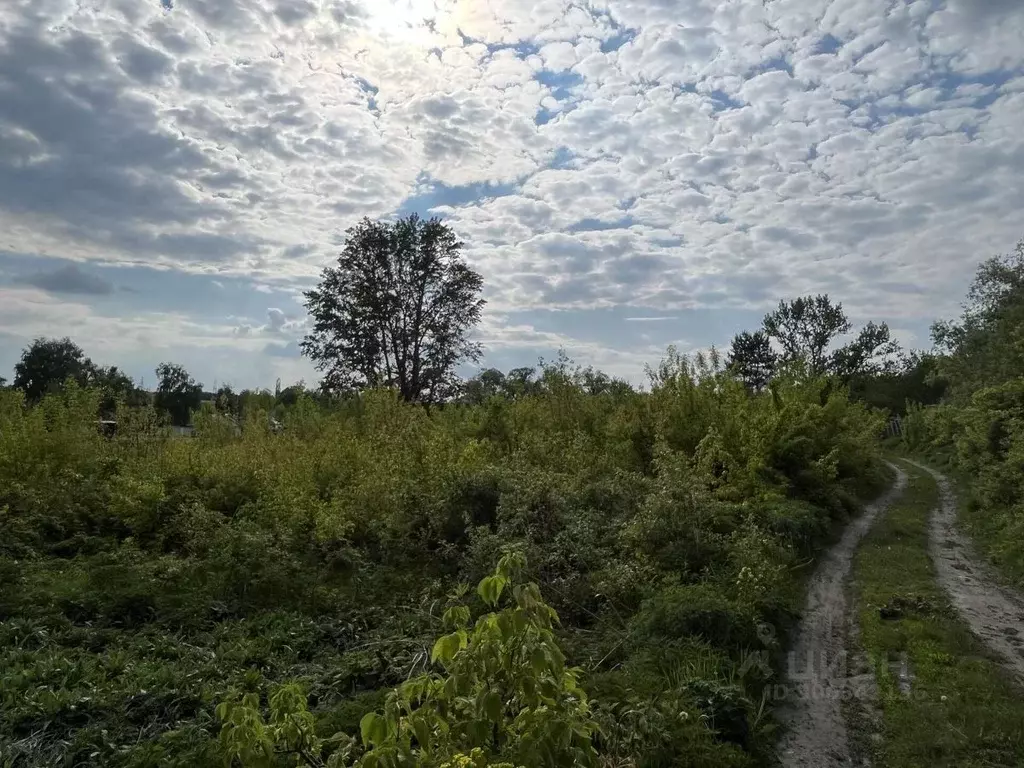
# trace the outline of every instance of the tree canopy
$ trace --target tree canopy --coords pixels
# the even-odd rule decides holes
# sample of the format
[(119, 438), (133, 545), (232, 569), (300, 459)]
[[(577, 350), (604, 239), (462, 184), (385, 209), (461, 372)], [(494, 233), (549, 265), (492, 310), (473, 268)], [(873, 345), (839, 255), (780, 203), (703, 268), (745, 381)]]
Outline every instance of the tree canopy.
[(785, 363), (802, 361), (813, 376), (825, 373), (829, 364), (828, 349), (834, 339), (850, 330), (851, 326), (840, 304), (833, 304), (827, 294), (797, 298), (788, 302), (780, 301), (777, 309), (764, 317), (763, 323), (764, 333), (782, 349), (780, 360)]
[(959, 320), (936, 322), (932, 327), (932, 335), (937, 348), (944, 353), (939, 366), (941, 373), (951, 382), (953, 397), (963, 399), (980, 388), (1004, 382), (1019, 376), (1024, 369), (1024, 240), (1020, 240), (1012, 254), (994, 257), (982, 263), (970, 288)]
[(852, 326), (840, 303), (835, 303), (825, 294), (779, 302), (777, 309), (765, 315), (761, 330), (741, 333), (734, 337), (726, 366), (754, 391), (764, 388), (781, 367), (801, 366), (808, 375), (837, 377), (846, 385), (856, 376), (880, 372), (888, 358), (898, 351), (898, 346), (891, 338), (887, 324), (867, 323), (853, 340), (841, 346), (836, 346), (839, 339), (851, 331)]
[(86, 386), (95, 367), (81, 348), (69, 338), (53, 339), (40, 337), (34, 340), (23, 352), (20, 360), (15, 366), (14, 387), (23, 391), (27, 400), (31, 402), (37, 401), (49, 392), (57, 390), (69, 379), (75, 380), (80, 386)]
[(468, 266), (461, 255), (462, 244), (451, 229), (436, 218), (424, 220), (414, 214), (391, 222), (376, 222), (366, 219), (347, 231), (347, 240), (335, 266), (325, 267), (318, 287), (304, 293), (313, 328), (300, 347), (324, 374), (323, 388), (333, 391), (382, 387), (396, 388), (405, 401), (438, 402), (458, 392), (457, 365), (478, 360), (482, 349), (469, 335), (479, 321), (485, 301), (479, 297), (483, 278)]
[(743, 332), (735, 336), (726, 364), (753, 391), (760, 391), (767, 386), (775, 372), (778, 362), (777, 356), (772, 348), (770, 339), (766, 332), (760, 330), (752, 333)]
[[(113, 416), (119, 402), (134, 406), (144, 405), (148, 400), (147, 394), (136, 385), (131, 377), (115, 366), (99, 366), (87, 357), (81, 347), (68, 337), (59, 339), (37, 338), (23, 352), (20, 360), (15, 367), (15, 377), (12, 386), (23, 391), (28, 402), (36, 402), (48, 393), (60, 391), (69, 380), (82, 387), (90, 387), (102, 393), (99, 410), (102, 417), (109, 418)], [(0, 378), (0, 388), (6, 382)]]
[(194, 380), (183, 366), (173, 363), (163, 362), (156, 369), (158, 385), (153, 404), (158, 410), (166, 412), (172, 424), (176, 426), (188, 426), (192, 412), (198, 409), (202, 400), (202, 385)]
[(947, 383), (940, 373), (940, 358), (933, 354), (914, 351), (907, 354), (901, 354), (892, 366), (883, 371), (854, 376), (849, 383), (850, 394), (855, 399), (898, 415), (904, 415), (909, 404), (932, 405), (940, 402), (947, 391)]

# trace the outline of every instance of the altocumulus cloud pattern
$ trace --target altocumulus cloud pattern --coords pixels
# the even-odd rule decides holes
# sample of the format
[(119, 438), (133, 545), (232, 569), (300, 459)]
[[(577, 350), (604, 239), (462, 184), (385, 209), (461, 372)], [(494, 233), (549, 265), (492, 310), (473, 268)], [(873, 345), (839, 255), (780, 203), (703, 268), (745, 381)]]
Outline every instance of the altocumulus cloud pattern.
[(6, 370), (31, 336), (73, 334), (95, 356), (144, 374), (158, 360), (176, 355), (206, 380), (234, 375), (241, 386), (310, 373), (294, 352), (304, 324), (299, 294), (336, 250), (339, 236), (355, 219), (416, 211), (444, 216), (466, 241), (468, 257), (485, 276), (489, 306), (481, 336), (495, 365), (528, 363), (562, 345), (581, 359), (632, 378), (671, 341), (689, 348), (724, 342), (778, 297), (827, 290), (856, 316), (887, 320), (908, 342), (926, 343), (928, 322), (954, 307), (978, 259), (1009, 249), (1024, 231), (1024, 3), (1012, 0), (501, 0), (6, 0), (0, 12), (0, 363)]

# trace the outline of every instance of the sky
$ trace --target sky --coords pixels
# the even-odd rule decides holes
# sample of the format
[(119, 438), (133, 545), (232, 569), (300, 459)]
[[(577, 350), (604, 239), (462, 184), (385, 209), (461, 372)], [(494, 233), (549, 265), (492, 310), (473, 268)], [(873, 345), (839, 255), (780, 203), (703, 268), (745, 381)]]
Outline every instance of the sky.
[(481, 365), (508, 369), (565, 351), (577, 361), (638, 382), (671, 343), (684, 351), (727, 346), (735, 332), (754, 327), (779, 299), (824, 292), (841, 302), (854, 322), (885, 321), (904, 345), (927, 349), (931, 321), (955, 315), (979, 260), (1011, 250), (1024, 231), (1024, 2), (1017, 0), (245, 0), (4, 0), (0, 5), (0, 376), (8, 376), (23, 347), (37, 336), (70, 336), (99, 364), (116, 364), (150, 386), (159, 361), (181, 362), (206, 386), (260, 387), (318, 378), (297, 347), (307, 324), (301, 296), (338, 252), (347, 228), (363, 217), (441, 216), (465, 242), (465, 258), (484, 276), (487, 304), (477, 336), (487, 350)]

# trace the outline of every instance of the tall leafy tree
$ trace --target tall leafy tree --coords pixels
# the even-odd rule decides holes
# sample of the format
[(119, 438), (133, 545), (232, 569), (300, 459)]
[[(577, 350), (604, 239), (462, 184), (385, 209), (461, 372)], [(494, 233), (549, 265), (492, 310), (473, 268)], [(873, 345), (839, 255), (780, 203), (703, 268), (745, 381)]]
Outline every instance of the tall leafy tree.
[(481, 347), (468, 336), (480, 318), (484, 300), (479, 297), (483, 278), (468, 266), (461, 255), (462, 244), (451, 229), (436, 218), (424, 220), (414, 214), (393, 222), (376, 222), (366, 219), (347, 231), (347, 240), (335, 266), (325, 268), (318, 287), (305, 293), (306, 307), (313, 322), (312, 329), (302, 342), (302, 350), (324, 373), (324, 388), (335, 391), (393, 386), (405, 400), (430, 403), (447, 399), (457, 392), (459, 383), (454, 371), (460, 362), (479, 360)]
[(827, 294), (797, 298), (788, 302), (781, 301), (775, 311), (766, 315), (763, 321), (764, 333), (780, 347), (782, 363), (802, 361), (811, 375), (822, 375), (829, 371), (829, 347), (837, 337), (849, 332), (851, 325), (840, 304), (833, 304)]
[(1012, 254), (991, 258), (980, 265), (963, 306), (963, 312), (959, 320), (940, 322), (933, 325), (932, 334), (935, 344), (944, 354), (940, 364), (941, 371), (950, 382), (953, 398), (965, 399), (977, 389), (1002, 383), (1020, 376), (1024, 368), (1024, 240), (1020, 240)]
[(778, 362), (778, 357), (771, 345), (771, 341), (765, 331), (743, 332), (734, 337), (726, 363), (727, 368), (745, 384), (752, 391), (760, 391), (767, 386), (775, 372)]
[(895, 363), (893, 356), (899, 352), (899, 345), (891, 338), (887, 323), (877, 324), (869, 321), (859, 332), (856, 338), (847, 344), (836, 349), (830, 354), (828, 362), (828, 372), (846, 382), (857, 376), (874, 375), (887, 370), (894, 370)]
[(734, 339), (727, 362), (729, 368), (752, 389), (764, 388), (780, 366), (801, 365), (806, 373), (812, 376), (833, 376), (847, 384), (854, 377), (880, 372), (899, 348), (892, 339), (887, 325), (870, 322), (861, 329), (853, 340), (842, 346), (837, 346), (838, 339), (851, 331), (852, 326), (841, 305), (833, 302), (826, 294), (779, 302), (777, 309), (764, 317), (761, 331), (740, 333)]
[(484, 402), (491, 397), (497, 395), (504, 395), (506, 391), (506, 378), (503, 372), (494, 368), (488, 368), (466, 381), (463, 386), (462, 400), (468, 403), (477, 404)]
[(49, 392), (59, 389), (69, 378), (83, 386), (87, 386), (95, 368), (82, 349), (68, 337), (60, 339), (38, 338), (24, 349), (20, 360), (15, 366), (14, 387), (23, 390), (28, 401), (37, 401)]
[(173, 363), (163, 362), (157, 368), (158, 385), (153, 404), (157, 410), (165, 412), (174, 426), (186, 426), (190, 423), (191, 413), (199, 408), (202, 400), (202, 385), (194, 380), (183, 366)]
[(505, 394), (510, 398), (523, 397), (535, 393), (538, 388), (535, 378), (536, 372), (534, 368), (528, 367), (517, 367), (509, 371), (504, 379)]

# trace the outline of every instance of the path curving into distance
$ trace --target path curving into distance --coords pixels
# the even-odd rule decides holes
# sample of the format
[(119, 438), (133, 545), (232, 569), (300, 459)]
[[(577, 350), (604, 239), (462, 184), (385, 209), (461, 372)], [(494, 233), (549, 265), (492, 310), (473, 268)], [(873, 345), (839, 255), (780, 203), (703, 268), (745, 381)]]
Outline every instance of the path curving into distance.
[(903, 492), (907, 483), (907, 475), (895, 465), (888, 464), (896, 474), (893, 486), (880, 498), (866, 507), (863, 513), (847, 526), (839, 542), (832, 547), (819, 565), (809, 583), (804, 612), (788, 662), (789, 700), (783, 717), (788, 729), (779, 744), (779, 755), (784, 768), (836, 768), (853, 765), (842, 708), (843, 700), (850, 693), (850, 684), (847, 644), (852, 620), (847, 593), (853, 555), (860, 541), (875, 521)]
[(956, 525), (956, 500), (949, 482), (945, 476), (927, 466), (908, 460), (912, 464), (929, 473), (936, 481), (939, 491), (939, 504), (929, 518), (929, 550), (940, 586), (946, 591), (958, 613), (984, 645), (997, 655), (1020, 684), (1024, 687), (1024, 598), (999, 584), (993, 579), (987, 568), (975, 555), (973, 547)]

